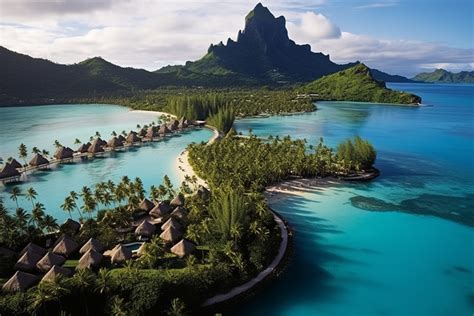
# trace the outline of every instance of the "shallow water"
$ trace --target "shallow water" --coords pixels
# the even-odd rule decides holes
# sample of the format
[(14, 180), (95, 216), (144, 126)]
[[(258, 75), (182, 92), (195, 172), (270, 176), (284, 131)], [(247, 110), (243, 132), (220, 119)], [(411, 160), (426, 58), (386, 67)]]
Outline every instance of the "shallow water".
[[(72, 164), (62, 164), (47, 171), (38, 171), (28, 176), (28, 181), (18, 185), (23, 191), (32, 186), (38, 193), (37, 201), (43, 203), (47, 213), (52, 215), (62, 222), (69, 216), (60, 209), (66, 195), (72, 190), (79, 192), (84, 185), (91, 186), (101, 181), (111, 180), (117, 182), (125, 175), (132, 179), (139, 176), (142, 180), (146, 190), (152, 185), (160, 185), (164, 175), (168, 175), (176, 187), (179, 183), (174, 165), (176, 157), (192, 142), (207, 141), (213, 133), (204, 129), (199, 129), (168, 138), (163, 141), (157, 142), (110, 155), (105, 158), (98, 158)], [(157, 119), (156, 115), (131, 112), (125, 107), (106, 105), (71, 105), (57, 106), (50, 106), (15, 108), (0, 108), (0, 117), (2, 122), (0, 126), (1, 148), (2, 153), (7, 153), (4, 157), (15, 154), (17, 144), (23, 142), (30, 148), (36, 146), (54, 151), (53, 142), (56, 138), (65, 145), (72, 146), (75, 137), (86, 140), (98, 130), (106, 140), (110, 138), (110, 133), (114, 130), (119, 132), (124, 129), (129, 130), (135, 128), (137, 124), (145, 124)], [(9, 208), (13, 210), (17, 206), (9, 199), (11, 189), (14, 185), (0, 186), (0, 193)], [(31, 202), (21, 198), (18, 203), (28, 211), (31, 207)], [(9, 130), (18, 130), (16, 138), (11, 138), (6, 135)], [(28, 121), (28, 126), (34, 126), (33, 131), (24, 126)], [(13, 127), (17, 121), (18, 127)], [(66, 119), (69, 123), (62, 122)]]
[(318, 103), (318, 112), (303, 115), (240, 120), (237, 124), (238, 130), (245, 133), (250, 128), (259, 136), (277, 135), (308, 139), (313, 145), (322, 136), (329, 145), (334, 146), (345, 138), (359, 135), (370, 140), (378, 150), (377, 166), (383, 174), (376, 180), (366, 184), (346, 184), (317, 189), (300, 197), (294, 196), (273, 205), (291, 224), (295, 232), (295, 254), (284, 275), (247, 302), (239, 313), (279, 315), (471, 315), (474, 307), (474, 231), (472, 227), (434, 216), (413, 215), (413, 212), (437, 212), (450, 215), (455, 221), (465, 223), (474, 217), (473, 194), (474, 107), (473, 102), (474, 86), (428, 85), (396, 84), (395, 88), (420, 94), (427, 106), (416, 108), (387, 105), (329, 102)]

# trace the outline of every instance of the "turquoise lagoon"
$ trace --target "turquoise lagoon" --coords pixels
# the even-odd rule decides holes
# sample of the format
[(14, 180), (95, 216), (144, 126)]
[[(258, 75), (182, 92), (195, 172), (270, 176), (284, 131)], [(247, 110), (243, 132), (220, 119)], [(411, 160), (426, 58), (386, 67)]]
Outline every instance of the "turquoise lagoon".
[[(433, 211), (448, 212), (455, 221), (472, 223), (474, 212), (474, 154), (474, 86), (455, 85), (391, 84), (394, 88), (422, 95), (425, 106), (416, 108), (389, 105), (331, 102), (318, 103), (318, 112), (303, 115), (240, 120), (237, 124), (238, 130), (244, 133), (250, 128), (259, 136), (277, 135), (304, 138), (314, 145), (322, 136), (329, 145), (334, 146), (347, 137), (359, 135), (370, 140), (378, 150), (377, 167), (383, 172), (378, 179), (370, 183), (342, 184), (315, 188), (301, 196), (289, 196), (271, 206), (286, 218), (294, 230), (294, 255), (282, 277), (247, 301), (239, 314), (262, 315), (472, 315), (474, 308), (474, 229), (470, 226), (433, 216), (412, 214)], [(355, 197), (364, 197), (368, 202), (362, 205), (353, 203)]]
[[(132, 148), (126, 151), (109, 154), (104, 158), (80, 161), (76, 163), (56, 165), (47, 171), (38, 171), (29, 175), (26, 182), (18, 185), (23, 191), (32, 186), (38, 193), (37, 201), (43, 203), (47, 213), (52, 215), (62, 222), (69, 216), (60, 209), (66, 195), (72, 190), (79, 192), (83, 186), (92, 186), (101, 181), (111, 180), (116, 182), (126, 175), (133, 179), (137, 177), (141, 178), (146, 190), (152, 185), (160, 185), (164, 175), (168, 175), (175, 185), (179, 186), (179, 180), (174, 166), (176, 157), (192, 142), (207, 141), (213, 133), (205, 129), (197, 129), (146, 145)], [(152, 121), (157, 121), (157, 114), (134, 112), (125, 107), (110, 105), (52, 105), (50, 106), (0, 108), (0, 147), (1, 157), (5, 159), (10, 156), (17, 157), (17, 146), (23, 142), (28, 146), (29, 150), (34, 146), (54, 152), (53, 142), (57, 139), (63, 144), (74, 148), (73, 144), (76, 137), (86, 142), (98, 130), (104, 139), (108, 140), (112, 131), (119, 133), (124, 130), (136, 129), (137, 124), (148, 124)], [(14, 202), (9, 199), (11, 189), (14, 185), (0, 186), (0, 195), (12, 211), (16, 207)], [(31, 208), (30, 202), (20, 198), (19, 204), (27, 210)]]

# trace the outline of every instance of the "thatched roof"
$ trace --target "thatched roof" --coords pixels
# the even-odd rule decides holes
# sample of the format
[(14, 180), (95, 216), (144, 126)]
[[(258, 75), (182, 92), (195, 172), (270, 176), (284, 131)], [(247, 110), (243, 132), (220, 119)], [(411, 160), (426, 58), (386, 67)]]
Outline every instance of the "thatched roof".
[(16, 169), (24, 167), (22, 165), (22, 164), (15, 159), (13, 159), (9, 162), (12, 167)]
[(59, 159), (63, 159), (72, 158), (73, 156), (74, 151), (70, 148), (68, 147), (60, 146), (56, 151), (54, 155), (55, 158), (61, 160)]
[(168, 125), (168, 129), (171, 131), (176, 131), (178, 128), (179, 123), (178, 125), (171, 124), (171, 123)]
[(100, 140), (99, 139), (95, 139), (91, 144), (89, 148), (88, 147), (88, 152), (93, 154), (96, 153), (104, 152), (103, 146)]
[(88, 269), (95, 268), (99, 266), (103, 258), (102, 254), (92, 249), (89, 249), (88, 251), (84, 253), (82, 257), (80, 259), (76, 267), (76, 270), (84, 269)]
[(161, 237), (164, 241), (174, 243), (181, 239), (183, 234), (182, 233), (180, 230), (171, 226), (172, 227), (169, 227), (164, 231), (160, 234), (160, 239)]
[(191, 242), (187, 240), (183, 239), (181, 241), (176, 244), (170, 249), (172, 253), (176, 254), (178, 257), (182, 258), (194, 252), (196, 248), (196, 246)]
[(171, 126), (177, 127), (179, 125), (179, 121), (177, 119), (173, 119), (169, 124)]
[(93, 250), (100, 253), (104, 248), (102, 244), (97, 239), (91, 238), (81, 247), (81, 248), (79, 251), (80, 254), (83, 254), (92, 249)]
[(135, 233), (135, 235), (140, 236), (147, 237), (151, 237), (156, 231), (156, 226), (150, 223), (149, 221), (145, 220), (136, 228)]
[(36, 252), (26, 251), (20, 258), (16, 263), (14, 267), (15, 269), (20, 270), (27, 271), (31, 271), (35, 270), (36, 266), (37, 263), (41, 260), (42, 256)]
[(53, 249), (53, 253), (67, 257), (76, 251), (79, 247), (79, 246), (75, 241), (70, 238), (66, 236), (63, 236)]
[(111, 257), (116, 250), (117, 250), (120, 245), (119, 243), (118, 245), (117, 245), (112, 249), (106, 250), (103, 254), (104, 256)]
[(41, 282), (46, 281), (54, 281), (59, 276), (65, 276), (67, 277), (72, 275), (72, 271), (70, 269), (61, 267), (56, 265), (53, 265), (49, 271), (45, 274), (41, 280)]
[(152, 126), (150, 126), (147, 130), (146, 134), (144, 135), (146, 138), (150, 138), (150, 139), (156, 136), (156, 131), (154, 127)]
[(42, 256), (45, 254), (46, 254), (47, 250), (44, 248), (37, 245), (33, 243), (29, 243), (28, 245), (24, 247), (22, 251), (20, 253), (21, 255), (27, 252), (34, 252)]
[(148, 243), (142, 243), (142, 245), (138, 248), (137, 253), (138, 256), (143, 256), (141, 255), (145, 254), (146, 244)]
[(143, 137), (147, 134), (147, 131), (143, 128), (139, 131), (138, 136)]
[(175, 218), (180, 219), (184, 219), (186, 218), (188, 214), (185, 208), (179, 206), (177, 207), (176, 207), (170, 215)]
[(27, 273), (19, 271), (17, 271), (2, 287), (3, 291), (10, 292), (20, 291), (25, 290), (37, 283), (39, 279), (38, 277), (32, 274)]
[(122, 135), (121, 134), (117, 136), (118, 140), (122, 142), (123, 144), (126, 140), (126, 138)]
[(77, 232), (81, 228), (81, 224), (80, 223), (76, 221), (71, 219), (72, 218), (68, 218), (61, 226), (61, 227), (71, 231), (73, 232)]
[(106, 146), (107, 144), (107, 142), (99, 137), (97, 139), (98, 143), (102, 146)]
[(19, 176), (20, 174), (17, 169), (14, 168), (10, 163), (6, 163), (0, 171), (0, 179), (2, 178), (6, 178), (15, 176)]
[(205, 200), (207, 200), (210, 196), (210, 191), (206, 188), (204, 186), (200, 186), (198, 189), (196, 194), (201, 198)]
[(175, 207), (180, 206), (184, 206), (185, 199), (183, 195), (182, 194), (178, 194), (172, 201), (171, 199), (170, 206)]
[(114, 138), (111, 138), (107, 144), (107, 146), (113, 148), (118, 147), (122, 147), (123, 145), (123, 141), (121, 141), (116, 137), (112, 137)]
[(132, 257), (132, 253), (130, 249), (120, 244), (117, 248), (113, 253), (111, 257), (111, 262), (115, 264), (121, 264), (128, 260)]
[(88, 152), (88, 150), (91, 145), (91, 143), (89, 142), (87, 143), (79, 145), (81, 146), (75, 151), (80, 153), (84, 153)]
[(37, 263), (36, 266), (40, 271), (45, 272), (49, 271), (54, 265), (62, 265), (66, 260), (63, 256), (57, 255), (53, 253), (49, 252), (41, 258)]
[(126, 140), (126, 142), (131, 144), (133, 143), (140, 142), (140, 139), (135, 132), (131, 132), (127, 135)]
[(144, 201), (143, 199), (139, 205), (139, 209), (143, 210), (147, 212), (151, 211), (155, 206), (155, 204), (149, 200), (145, 198)]
[(163, 231), (169, 228), (169, 227), (173, 227), (179, 230), (183, 229), (182, 228), (182, 226), (174, 217), (170, 217), (161, 227), (161, 228)]
[(34, 166), (39, 166), (44, 165), (49, 163), (49, 162), (45, 157), (38, 153), (30, 160), (29, 165)]
[(193, 125), (193, 122), (189, 120), (185, 119), (184, 121), (184, 125), (185, 124), (188, 126)]
[(149, 212), (150, 216), (154, 217), (155, 218), (159, 218), (169, 214), (171, 212), (171, 208), (168, 203), (164, 202), (161, 202), (157, 205)]
[(168, 127), (167, 125), (163, 124), (159, 129), (158, 131), (159, 135), (163, 135), (171, 132), (171, 131)]

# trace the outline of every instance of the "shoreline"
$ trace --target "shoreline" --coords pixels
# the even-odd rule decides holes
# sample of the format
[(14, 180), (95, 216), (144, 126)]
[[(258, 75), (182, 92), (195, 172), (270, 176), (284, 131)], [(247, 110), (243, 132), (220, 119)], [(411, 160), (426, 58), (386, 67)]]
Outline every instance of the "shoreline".
[(136, 109), (129, 108), (130, 110), (129, 112), (139, 113), (150, 114), (154, 114), (159, 116), (163, 115), (168, 116), (172, 116), (170, 117), (176, 118), (176, 116), (170, 113), (159, 111), (141, 110), (134, 110)]

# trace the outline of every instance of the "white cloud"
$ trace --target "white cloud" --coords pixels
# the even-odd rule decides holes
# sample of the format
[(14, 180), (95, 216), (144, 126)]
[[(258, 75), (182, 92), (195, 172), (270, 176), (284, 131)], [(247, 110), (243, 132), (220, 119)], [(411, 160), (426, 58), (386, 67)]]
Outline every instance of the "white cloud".
[(299, 23), (288, 23), (288, 28), (290, 32), (294, 35), (294, 39), (297, 40), (300, 38), (311, 39), (324, 39), (339, 38), (341, 35), (341, 31), (338, 27), (322, 14), (311, 12), (307, 12), (299, 16)]
[(398, 5), (398, 1), (394, 0), (386, 0), (388, 1), (383, 1), (379, 2), (371, 3), (364, 5), (357, 6), (356, 8), (361, 9), (368, 9), (381, 8), (392, 7)]
[[(74, 63), (93, 56), (100, 56), (116, 64), (154, 70), (164, 65), (182, 63), (200, 58), (211, 43), (225, 42), (228, 37), (235, 38), (238, 30), (243, 28), (245, 15), (255, 4), (255, 0), (230, 1), (204, 0), (197, 1), (185, 0), (56, 0), (41, 1), (15, 0), (0, 0), (0, 9), (2, 17), (0, 24), (0, 45), (36, 57), (47, 58), (59, 63)], [(276, 16), (284, 15), (290, 20), (287, 24), (290, 37), (299, 43), (310, 43), (315, 51), (329, 53), (334, 61), (341, 62), (363, 61), (370, 66), (394, 73), (410, 75), (429, 65), (446, 64), (447, 68), (472, 67), (474, 50), (449, 47), (445, 45), (404, 40), (385, 40), (344, 32), (326, 16), (315, 12), (315, 7), (322, 5), (324, 1), (298, 1), (270, 0), (265, 3)]]

